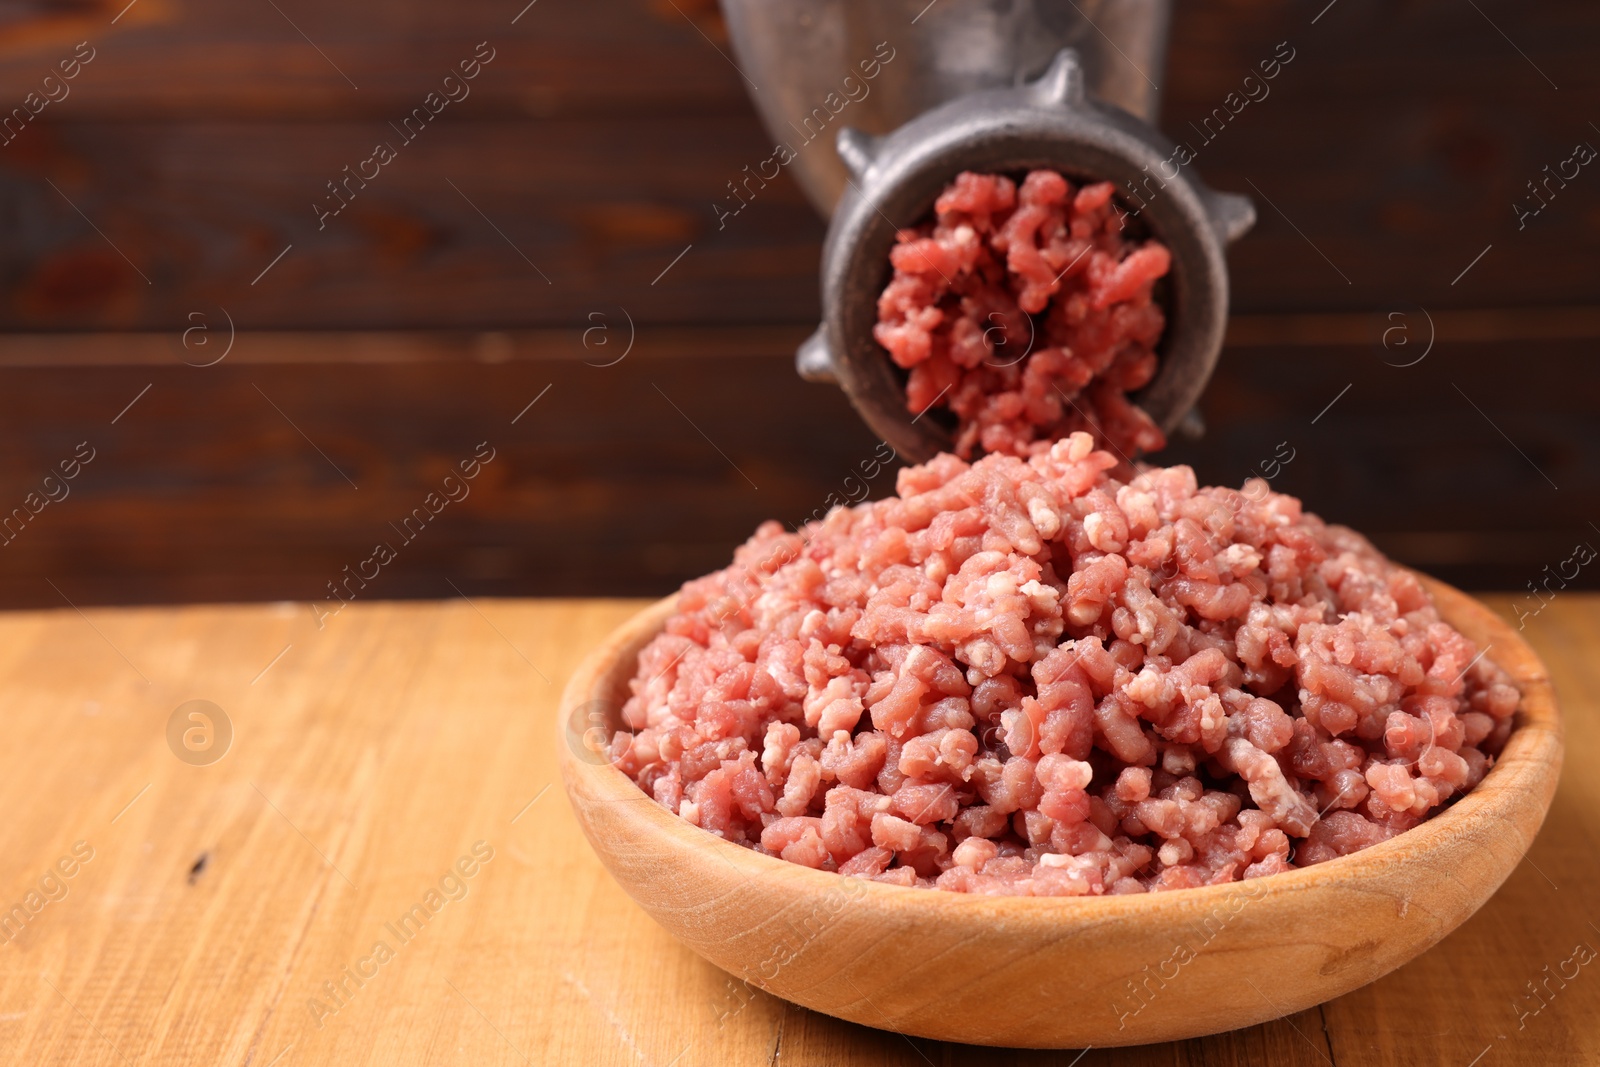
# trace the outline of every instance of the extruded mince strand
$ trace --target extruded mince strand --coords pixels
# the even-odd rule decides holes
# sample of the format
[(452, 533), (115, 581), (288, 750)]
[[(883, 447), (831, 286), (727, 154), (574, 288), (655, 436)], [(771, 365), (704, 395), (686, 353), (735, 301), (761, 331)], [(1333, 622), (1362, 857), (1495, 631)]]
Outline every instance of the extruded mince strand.
[(936, 201), (933, 222), (900, 231), (890, 257), (894, 274), (879, 299), (874, 336), (900, 368), (908, 369), (907, 408), (914, 413), (945, 407), (957, 417), (954, 452), (969, 459), (976, 450), (1026, 455), (1048, 450), (1052, 441), (1078, 430), (1089, 431), (1127, 457), (1165, 446), (1163, 431), (1127, 395), (1152, 381), (1158, 364), (1155, 348), (1166, 322), (1152, 288), (1170, 269), (1170, 251), (1157, 241), (1131, 238), (1108, 181), (1075, 187), (1054, 170), (1034, 170), (1019, 185), (1003, 175), (962, 172)]
[(1129, 469), (1077, 432), (1029, 458), (992, 454), (972, 464), (948, 454), (898, 473), (897, 496), (834, 511), (794, 533), (768, 522), (738, 551), (730, 568), (685, 584), (666, 628), (643, 649), (610, 757), (661, 805), (715, 835), (797, 864), (885, 882), (987, 894), (1078, 895), (1176, 889), (1267, 875), (1349, 854), (1414, 826), (1480, 782), (1510, 731), (1520, 695), (1505, 673), (1440, 616), (1422, 585), (1351, 530), (1327, 524), (1258, 479), (1239, 489), (1199, 487), (1189, 467)]

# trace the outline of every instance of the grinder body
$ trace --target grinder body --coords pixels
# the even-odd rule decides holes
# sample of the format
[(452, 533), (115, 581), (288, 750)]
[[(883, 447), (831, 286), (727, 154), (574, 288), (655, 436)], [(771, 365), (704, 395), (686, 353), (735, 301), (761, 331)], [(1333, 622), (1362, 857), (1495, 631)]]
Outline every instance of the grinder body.
[[(797, 352), (797, 368), (804, 379), (838, 383), (866, 422), (905, 459), (919, 463), (953, 445), (947, 422), (907, 410), (904, 375), (873, 337), (877, 299), (890, 277), (889, 255), (899, 230), (928, 220), (937, 196), (961, 170), (1022, 174), (1034, 168), (1053, 169), (1080, 183), (1110, 180), (1128, 213), (1173, 255), (1163, 304), (1167, 325), (1157, 350), (1159, 366), (1152, 382), (1132, 398), (1166, 432), (1199, 422), (1191, 415), (1220, 354), (1228, 306), (1225, 246), (1248, 230), (1256, 217), (1247, 198), (1210, 190), (1196, 175), (1186, 152), (1150, 125), (1157, 93), (1145, 70), (1099, 22), (1103, 17), (1157, 74), (1165, 43), (1167, 4), (1148, 1), (1065, 7), (1042, 0), (935, 0), (912, 26), (883, 27), (885, 13), (903, 14), (901, 2), (851, 7), (844, 3), (723, 0), (738, 57), (756, 83), (752, 94), (774, 136), (810, 134), (838, 107), (831, 147), (823, 136), (804, 141), (787, 164), (830, 223), (821, 263), (822, 324)], [(1027, 70), (1043, 47), (1051, 49), (1041, 70)], [(876, 61), (852, 67), (852, 47)], [(807, 92), (828, 106), (806, 111)], [(1138, 110), (1106, 101), (1091, 85)], [(783, 49), (784, 32), (792, 34), (793, 48)], [(860, 99), (840, 98), (840, 86)]]

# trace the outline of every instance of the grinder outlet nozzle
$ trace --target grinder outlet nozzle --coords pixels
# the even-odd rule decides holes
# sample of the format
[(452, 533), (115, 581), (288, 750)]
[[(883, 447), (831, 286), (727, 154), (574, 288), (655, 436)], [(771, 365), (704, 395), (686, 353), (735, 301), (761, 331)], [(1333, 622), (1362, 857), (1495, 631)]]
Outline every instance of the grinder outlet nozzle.
[(899, 231), (928, 219), (938, 196), (961, 171), (1016, 174), (1044, 167), (1081, 182), (1111, 181), (1126, 210), (1172, 253), (1163, 304), (1167, 325), (1157, 350), (1160, 365), (1152, 381), (1132, 399), (1167, 433), (1181, 428), (1202, 393), (1220, 354), (1229, 303), (1224, 248), (1254, 225), (1255, 211), (1247, 197), (1210, 190), (1193, 172), (1189, 153), (1131, 114), (1090, 98), (1076, 52), (1064, 48), (1039, 78), (1010, 88), (978, 90), (945, 102), (880, 137), (846, 127), (837, 135), (837, 152), (851, 174), (828, 228), (821, 264), (822, 323), (796, 354), (801, 377), (840, 385), (865, 421), (906, 460), (919, 463), (953, 447), (950, 429), (934, 418), (920, 418), (907, 409), (904, 374), (873, 337), (878, 297), (890, 278), (890, 254)]

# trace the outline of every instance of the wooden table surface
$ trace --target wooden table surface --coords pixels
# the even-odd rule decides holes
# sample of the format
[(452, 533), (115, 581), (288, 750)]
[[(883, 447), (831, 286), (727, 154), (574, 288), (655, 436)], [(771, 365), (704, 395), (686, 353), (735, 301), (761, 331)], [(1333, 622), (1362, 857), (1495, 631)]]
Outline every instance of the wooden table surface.
[[(1173, 1045), (1044, 1053), (950, 1046), (845, 1024), (749, 990), (669, 939), (610, 881), (580, 836), (555, 775), (555, 718), (559, 689), (581, 654), (639, 605), (615, 601), (469, 601), (355, 604), (319, 625), (305, 604), (0, 614), (0, 672), (10, 733), (0, 757), (0, 837), (5, 855), (0, 910), (0, 1061), (7, 1064), (184, 1065), (610, 1064), (647, 1067), (782, 1064), (1375, 1064), (1490, 1067), (1600, 1062), (1600, 778), (1583, 764), (1600, 746), (1600, 597), (1562, 593), (1526, 626), (1561, 691), (1568, 729), (1568, 768), (1546, 826), (1524, 862), (1486, 908), (1428, 954), (1378, 983), (1274, 1024)], [(208, 722), (173, 713), (191, 699), (214, 703)]]

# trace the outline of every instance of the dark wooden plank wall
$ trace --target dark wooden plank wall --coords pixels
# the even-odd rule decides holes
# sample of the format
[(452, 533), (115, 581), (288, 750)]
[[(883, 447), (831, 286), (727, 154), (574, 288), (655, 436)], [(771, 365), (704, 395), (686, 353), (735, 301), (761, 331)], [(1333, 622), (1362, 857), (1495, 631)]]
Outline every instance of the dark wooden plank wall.
[[(196, 0), (95, 0), (72, 5), (21, 3), (0, 14), (0, 104), (22, 101), (83, 40), (95, 51), (68, 87), (0, 151), (0, 513), (17, 505), (85, 440), (96, 458), (0, 551), (0, 602), (11, 605), (207, 599), (312, 599), (385, 539), (399, 551), (363, 596), (651, 593), (719, 564), (761, 518), (804, 519), (877, 444), (836, 392), (794, 379), (789, 354), (816, 314), (815, 270), (822, 226), (790, 181), (780, 179), (721, 231), (712, 210), (726, 180), (770, 151), (736, 74), (701, 35), (721, 39), (714, 5), (676, 0), (391, 2), (206, 4)], [(1465, 584), (1521, 589), (1585, 538), (1600, 546), (1600, 390), (1592, 363), (1600, 327), (1600, 174), (1587, 167), (1520, 228), (1514, 204), (1581, 140), (1600, 145), (1600, 8), (1574, 0), (1521, 8), (1508, 2), (1219, 0), (1178, 5), (1162, 125), (1182, 137), (1285, 40), (1296, 57), (1198, 156), (1211, 184), (1256, 194), (1261, 223), (1232, 255), (1236, 321), (1205, 407), (1209, 435), (1172, 449), (1210, 481), (1238, 482), (1288, 441), (1295, 455), (1274, 481), (1329, 517), (1361, 527), (1402, 558)], [(470, 492), (404, 545), (392, 527), (485, 439), (498, 451)], [(407, 145), (389, 129), (485, 40), (495, 55), (459, 101)], [(322, 229), (312, 205), (381, 139), (398, 144), (398, 156)]]

